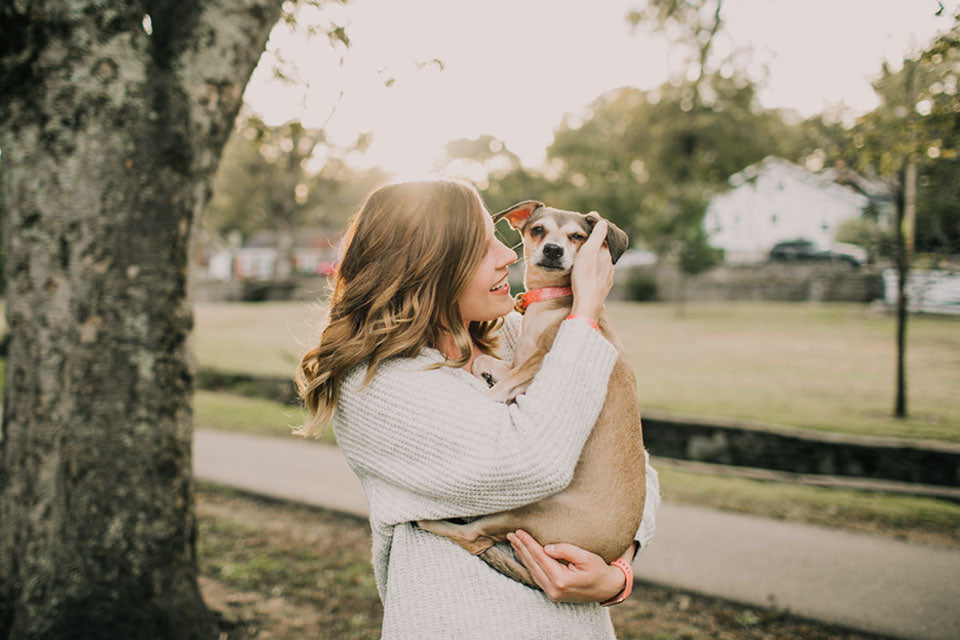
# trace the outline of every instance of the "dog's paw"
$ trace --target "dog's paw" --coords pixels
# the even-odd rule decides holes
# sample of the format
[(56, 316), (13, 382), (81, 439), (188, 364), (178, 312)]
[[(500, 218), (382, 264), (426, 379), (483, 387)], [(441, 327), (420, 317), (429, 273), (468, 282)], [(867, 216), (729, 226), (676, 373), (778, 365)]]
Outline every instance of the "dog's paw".
[(505, 374), (509, 370), (509, 366), (504, 361), (486, 354), (477, 357), (472, 364), (472, 372), (478, 377), (485, 381), (488, 387), (493, 387)]

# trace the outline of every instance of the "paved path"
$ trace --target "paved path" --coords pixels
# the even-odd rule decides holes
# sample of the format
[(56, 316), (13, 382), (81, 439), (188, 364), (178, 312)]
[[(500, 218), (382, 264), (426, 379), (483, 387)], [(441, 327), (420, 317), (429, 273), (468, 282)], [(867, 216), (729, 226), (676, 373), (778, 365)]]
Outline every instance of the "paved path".
[[(655, 543), (634, 562), (638, 578), (762, 606), (773, 604), (796, 614), (864, 630), (906, 638), (946, 640), (960, 638), (960, 552), (814, 526), (732, 514), (705, 508), (665, 502), (660, 510)], [(195, 471), (197, 478), (280, 498), (290, 499), (365, 516), (368, 509), (359, 484), (337, 448), (298, 440), (199, 430), (195, 442)]]

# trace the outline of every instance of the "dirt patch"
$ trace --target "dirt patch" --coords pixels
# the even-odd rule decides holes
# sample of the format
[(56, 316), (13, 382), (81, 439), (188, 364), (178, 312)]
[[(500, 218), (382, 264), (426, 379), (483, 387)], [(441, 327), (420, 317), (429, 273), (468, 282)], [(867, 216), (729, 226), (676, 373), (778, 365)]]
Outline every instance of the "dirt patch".
[[(222, 640), (379, 639), (382, 613), (370, 563), (370, 532), (366, 521), (322, 510), (253, 497), (226, 490), (206, 489), (198, 493), (197, 511), (200, 530), (198, 549), (201, 572), (201, 588), (209, 606), (221, 616)], [(876, 640), (879, 636), (858, 633), (799, 619), (782, 610), (750, 607), (641, 582), (627, 601), (610, 611), (619, 640)]]

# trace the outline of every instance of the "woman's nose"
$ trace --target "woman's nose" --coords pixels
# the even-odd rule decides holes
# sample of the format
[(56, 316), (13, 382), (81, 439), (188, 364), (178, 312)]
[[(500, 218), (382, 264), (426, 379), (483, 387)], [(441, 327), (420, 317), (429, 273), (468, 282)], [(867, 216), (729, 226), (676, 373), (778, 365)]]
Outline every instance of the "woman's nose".
[(517, 261), (516, 252), (512, 249), (511, 249), (502, 243), (499, 243), (500, 245), (502, 255), (501, 258), (501, 262), (502, 266), (506, 266), (512, 264)]

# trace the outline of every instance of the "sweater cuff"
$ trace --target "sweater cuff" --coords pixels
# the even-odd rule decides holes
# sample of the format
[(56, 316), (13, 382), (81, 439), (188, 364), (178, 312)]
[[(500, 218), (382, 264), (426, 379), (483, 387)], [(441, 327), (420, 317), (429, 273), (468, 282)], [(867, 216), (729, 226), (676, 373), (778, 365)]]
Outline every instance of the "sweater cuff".
[(615, 347), (597, 330), (592, 327), (590, 323), (579, 317), (567, 317), (561, 324), (554, 341), (554, 348), (561, 345), (575, 352), (577, 359), (583, 359), (586, 354), (594, 354), (599, 364), (603, 363), (611, 368), (619, 356)]

